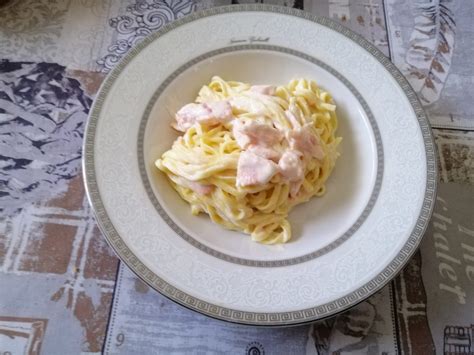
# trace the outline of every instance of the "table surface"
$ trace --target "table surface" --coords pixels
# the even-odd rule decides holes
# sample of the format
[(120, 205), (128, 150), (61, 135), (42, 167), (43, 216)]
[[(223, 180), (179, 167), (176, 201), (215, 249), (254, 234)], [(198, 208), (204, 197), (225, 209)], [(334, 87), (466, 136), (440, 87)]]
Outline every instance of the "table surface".
[(65, 0), (61, 1), (9, 0), (0, 3), (0, 354), (152, 354), (156, 353), (243, 354), (389, 354), (474, 353), (474, 118), (472, 100), (474, 96), (474, 2), (406, 0), (275, 0), (262, 2), (297, 8), (334, 19), (371, 41), (400, 68), (419, 96), (430, 118), (438, 150), (440, 175), (439, 194), (433, 217), (420, 249), (399, 276), (371, 298), (342, 314), (317, 323), (297, 327), (272, 329), (240, 326), (211, 319), (178, 306), (160, 295), (136, 278), (115, 256), (98, 230), (85, 195), (81, 174), (81, 148), (87, 116), (95, 95), (106, 74), (133, 45), (168, 22), (202, 8), (255, 1), (208, 0), (204, 1), (174, 0)]

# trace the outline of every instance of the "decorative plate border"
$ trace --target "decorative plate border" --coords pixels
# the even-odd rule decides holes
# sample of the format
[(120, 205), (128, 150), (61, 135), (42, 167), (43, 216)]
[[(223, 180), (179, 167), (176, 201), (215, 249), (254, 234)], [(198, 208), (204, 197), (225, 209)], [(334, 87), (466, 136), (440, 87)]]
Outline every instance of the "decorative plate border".
[[(279, 46), (259, 44), (248, 44), (225, 47), (205, 53), (191, 60), (184, 64), (167, 77), (154, 93), (146, 107), (140, 123), (137, 144), (137, 149), (141, 179), (150, 200), (161, 217), (175, 233), (192, 245), (202, 251), (219, 259), (237, 264), (256, 267), (280, 267), (298, 264), (314, 259), (331, 251), (347, 240), (357, 231), (367, 218), (374, 206), (380, 191), (384, 167), (384, 154), (381, 136), (375, 119), (366, 102), (357, 90), (343, 75), (327, 64), (309, 55), (295, 50)], [(274, 51), (292, 55), (310, 62), (324, 69), (343, 83), (358, 100), (367, 116), (375, 139), (377, 154), (377, 169), (375, 183), (368, 202), (361, 214), (350, 228), (334, 241), (323, 248), (307, 254), (293, 258), (277, 260), (255, 260), (236, 257), (218, 251), (200, 242), (187, 233), (166, 213), (154, 193), (146, 171), (146, 164), (144, 156), (144, 135), (151, 111), (159, 97), (175, 78), (192, 66), (207, 59), (219, 55), (244, 50), (259, 50)]]
[[(373, 45), (362, 37), (332, 20), (314, 15), (304, 11), (271, 5), (237, 5), (218, 7), (195, 13), (166, 25), (159, 31), (149, 36), (128, 52), (112, 71), (102, 85), (95, 101), (87, 124), (83, 150), (83, 174), (86, 192), (100, 228), (110, 245), (121, 259), (143, 280), (163, 295), (187, 308), (217, 319), (241, 324), (265, 326), (284, 326), (302, 324), (322, 319), (343, 311), (359, 303), (382, 288), (400, 271), (417, 249), (428, 224), (434, 208), (437, 185), (437, 170), (436, 147), (427, 117), (414, 91), (399, 70)], [(383, 65), (404, 91), (416, 114), (423, 138), (426, 151), (427, 171), (427, 182), (422, 207), (414, 228), (408, 239), (397, 255), (384, 270), (371, 280), (356, 290), (345, 296), (322, 305), (297, 311), (265, 313), (240, 311), (208, 303), (185, 293), (160, 278), (143, 264), (132, 252), (118, 234), (107, 214), (100, 196), (95, 174), (94, 145), (97, 122), (106, 94), (125, 66), (144, 48), (157, 38), (179, 26), (201, 18), (227, 13), (250, 12), (269, 12), (293, 16), (317, 23), (338, 32), (361, 46)]]

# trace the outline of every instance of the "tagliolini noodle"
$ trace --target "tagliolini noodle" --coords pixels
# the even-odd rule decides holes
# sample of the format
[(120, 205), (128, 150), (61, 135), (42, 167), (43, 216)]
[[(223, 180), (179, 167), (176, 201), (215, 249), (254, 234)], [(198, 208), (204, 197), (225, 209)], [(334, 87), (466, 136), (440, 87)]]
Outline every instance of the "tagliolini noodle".
[[(214, 222), (228, 229), (242, 231), (250, 235), (253, 241), (267, 244), (286, 243), (291, 239), (291, 226), (286, 217), (293, 206), (308, 201), (311, 197), (324, 195), (326, 189), (325, 184), (333, 169), (338, 155), (337, 148), (341, 140), (336, 134), (338, 123), (335, 104), (330, 94), (319, 88), (315, 82), (304, 79), (292, 80), (287, 85), (277, 86), (267, 91), (264, 86), (252, 86), (246, 83), (224, 80), (219, 77), (213, 77), (210, 83), (202, 87), (192, 108), (207, 110), (214, 103), (224, 102), (231, 110), (231, 116), (220, 121), (212, 119), (185, 122), (187, 126), (181, 128), (184, 133), (155, 163), (158, 169), (164, 172), (179, 195), (190, 204), (192, 214), (207, 213)], [(272, 158), (248, 155), (254, 146), (243, 146), (236, 136), (236, 127), (244, 127), (244, 133), (258, 138), (257, 128), (266, 127), (267, 131), (276, 132), (279, 140), (264, 148), (276, 153)], [(262, 183), (239, 183), (239, 175), (245, 168), (243, 154), (259, 169), (262, 161), (268, 167), (271, 177)], [(298, 137), (302, 137), (312, 144), (311, 149), (315, 154), (302, 150), (298, 152)], [(292, 153), (299, 160), (291, 159), (290, 170), (284, 170), (283, 157)], [(298, 180), (286, 177), (294, 174), (297, 168), (303, 171)]]

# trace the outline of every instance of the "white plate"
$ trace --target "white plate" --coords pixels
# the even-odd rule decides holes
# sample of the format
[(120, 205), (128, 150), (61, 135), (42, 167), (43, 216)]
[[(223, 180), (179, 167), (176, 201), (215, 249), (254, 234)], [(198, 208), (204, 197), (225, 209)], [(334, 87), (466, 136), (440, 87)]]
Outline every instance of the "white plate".
[[(432, 211), (436, 186), (436, 165), (433, 141), (426, 117), (412, 89), (388, 59), (364, 39), (330, 20), (282, 7), (249, 5), (217, 8), (195, 14), (172, 23), (146, 39), (129, 52), (106, 79), (96, 99), (88, 125), (84, 150), (84, 169), (88, 195), (104, 235), (122, 260), (140, 277), (167, 297), (187, 307), (216, 318), (240, 323), (262, 325), (288, 325), (317, 320), (343, 310), (359, 302), (385, 285), (404, 265), (418, 246)], [(170, 145), (177, 135), (170, 127), (173, 112), (186, 103), (193, 101), (199, 88), (210, 80), (213, 74), (225, 79), (258, 83), (282, 84), (295, 77), (313, 78), (332, 94), (338, 106), (342, 154), (327, 185), (327, 194), (295, 208), (290, 217), (295, 236), (289, 244), (274, 246), (253, 243), (247, 235), (224, 230), (205, 217), (191, 217), (189, 206), (182, 201), (153, 163)]]

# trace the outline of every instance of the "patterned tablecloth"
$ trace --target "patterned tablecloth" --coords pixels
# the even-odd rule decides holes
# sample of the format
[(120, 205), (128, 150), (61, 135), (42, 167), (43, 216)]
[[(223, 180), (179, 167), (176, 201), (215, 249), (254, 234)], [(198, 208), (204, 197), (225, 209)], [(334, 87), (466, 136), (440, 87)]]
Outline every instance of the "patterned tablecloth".
[(373, 43), (399, 67), (416, 90), (430, 117), (439, 153), (440, 183), (436, 209), (420, 250), (396, 279), (371, 298), (346, 312), (321, 322), (292, 328), (267, 329), (233, 325), (210, 319), (172, 303), (138, 280), (114, 255), (97, 228), (85, 195), (81, 174), (81, 146), (88, 113), (95, 95), (106, 74), (133, 45), (168, 22), (202, 8), (250, 1), (211, 0), (203, 1), (177, 0), (40, 0), (0, 0), (0, 354), (152, 354), (156, 353), (241, 354), (432, 354), (474, 354), (474, 104), (474, 2), (458, 0), (276, 0), (263, 2), (298, 8), (334, 19), (362, 35)]

